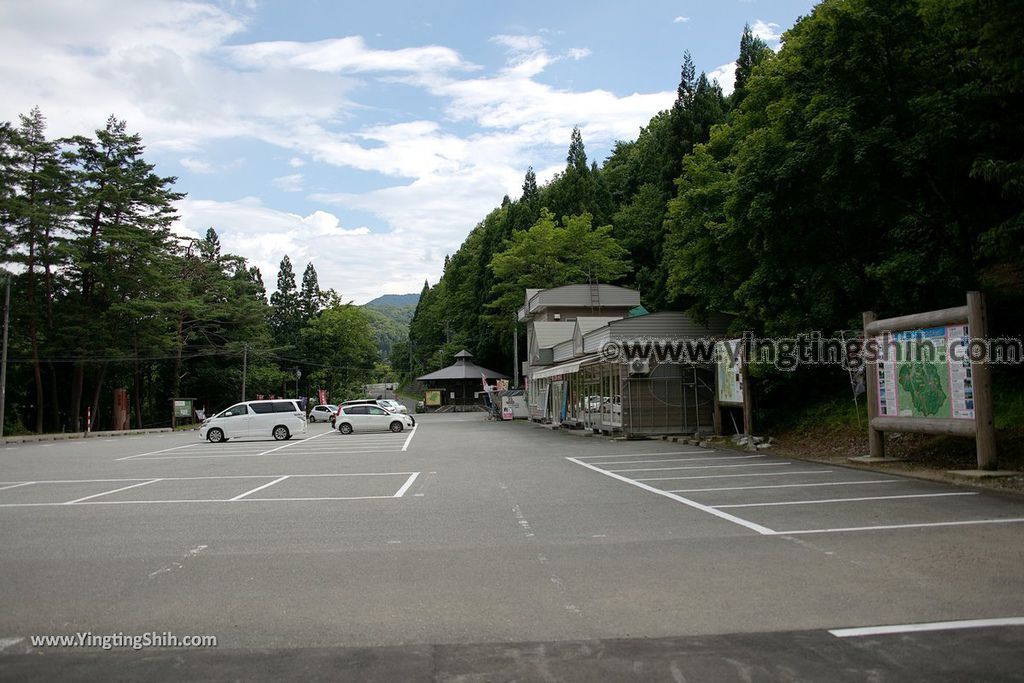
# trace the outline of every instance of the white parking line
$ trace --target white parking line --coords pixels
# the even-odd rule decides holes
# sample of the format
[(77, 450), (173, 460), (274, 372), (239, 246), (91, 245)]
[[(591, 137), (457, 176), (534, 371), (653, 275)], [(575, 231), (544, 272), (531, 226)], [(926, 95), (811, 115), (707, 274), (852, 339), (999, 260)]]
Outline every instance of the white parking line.
[(408, 436), (401, 450), (402, 452), (406, 452), (416, 432), (417, 427), (413, 427)]
[(36, 483), (37, 482), (28, 481), (30, 482), (24, 482), (16, 483), (0, 487), (0, 491), (16, 488)]
[(129, 460), (155, 454), (172, 451), (203, 445), (200, 441), (200, 443), (195, 443), (153, 451), (135, 455), (118, 458), (114, 461), (120, 461)]
[(645, 490), (681, 503), (733, 523), (755, 531), (763, 535), (773, 535), (774, 531), (766, 527), (694, 501), (640, 482), (607, 470), (602, 469), (570, 457), (566, 459), (605, 475)]
[(650, 481), (683, 480), (748, 477), (785, 476), (808, 474), (814, 475), (829, 473), (833, 471), (826, 469), (824, 470), (785, 472), (762, 473), (748, 474), (730, 474), (708, 475), (659, 477), (655, 478), (638, 478), (637, 481), (645, 482)]
[(395, 498), (401, 498), (408, 490), (418, 477), (419, 472), (412, 474), (409, 478), (402, 486), (394, 495)]
[(719, 505), (712, 506), (718, 509), (731, 508), (759, 507), (816, 504), (886, 500), (924, 498), (955, 496), (969, 496), (980, 495), (976, 492), (952, 492), (948, 493), (916, 494), (885, 496), (857, 497), (814, 500), (751, 503)]
[(259, 453), (259, 455), (265, 455), (291, 447), (299, 444), (306, 443), (330, 434), (332, 432), (325, 432), (315, 436), (291, 442), (275, 448)]
[(641, 468), (614, 470), (609, 471), (618, 473), (627, 472), (654, 471), (684, 470), (705, 469), (738, 468), (749, 467), (763, 467), (786, 466), (792, 464), (789, 462), (782, 462), (780, 463), (766, 463), (744, 464), (716, 465), (689, 466), (675, 467), (651, 468)]
[(827, 631), (832, 635), (839, 638), (919, 632), (1006, 626), (1024, 626), (1024, 617), (1009, 617), (1005, 618), (997, 618), (921, 623), (836, 629)]
[(884, 480), (874, 480), (813, 483), (773, 485), (753, 486), (723, 487), (671, 490), (669, 492), (678, 493), (747, 490), (764, 489), (797, 488), (831, 486), (856, 485), (886, 483), (897, 483), (903, 481), (899, 479), (888, 479)]
[[(659, 452), (655, 453), (637, 453), (627, 454), (605, 455), (600, 455), (578, 456), (579, 460), (585, 459), (590, 460), (594, 458), (607, 458), (630, 457), (659, 456), (707, 454), (712, 451), (706, 450), (695, 450), (693, 451)], [(599, 462), (594, 464), (600, 464)]]
[(234, 501), (243, 499), (251, 494), (270, 487), (290, 477), (287, 474), (278, 478), (232, 498), (229, 500)]
[(122, 487), (112, 490), (83, 497), (63, 503), (63, 505), (71, 505), (80, 503), (88, 500), (139, 487), (161, 481), (159, 478), (150, 480)]
[(775, 535), (793, 535), (816, 534), (845, 532), (891, 530), (913, 528), (960, 526), (1013, 523), (1024, 523), (1024, 518), (1003, 518), (1001, 519), (989, 519), (943, 522), (899, 524), (852, 527), (777, 531), (771, 532)]
[(740, 459), (763, 458), (768, 456), (761, 453), (761, 455), (729, 456), (696, 457), (694, 458), (675, 458), (648, 460), (620, 461), (604, 462), (596, 462), (591, 464), (603, 466), (609, 465), (626, 464), (660, 463), (669, 462), (686, 462), (716, 460), (731, 460)]

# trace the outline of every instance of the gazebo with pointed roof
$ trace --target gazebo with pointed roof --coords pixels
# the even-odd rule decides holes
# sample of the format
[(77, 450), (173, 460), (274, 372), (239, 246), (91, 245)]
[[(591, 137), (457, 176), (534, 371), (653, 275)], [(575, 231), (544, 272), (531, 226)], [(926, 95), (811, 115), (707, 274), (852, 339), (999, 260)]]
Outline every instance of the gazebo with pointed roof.
[(509, 379), (502, 373), (479, 366), (472, 362), (473, 355), (464, 349), (455, 354), (455, 363), (447, 367), (415, 378), (429, 389), (438, 389), (442, 391), (442, 405), (460, 405), (464, 406), (482, 404), (484, 400), (477, 395), (483, 390), (483, 380)]

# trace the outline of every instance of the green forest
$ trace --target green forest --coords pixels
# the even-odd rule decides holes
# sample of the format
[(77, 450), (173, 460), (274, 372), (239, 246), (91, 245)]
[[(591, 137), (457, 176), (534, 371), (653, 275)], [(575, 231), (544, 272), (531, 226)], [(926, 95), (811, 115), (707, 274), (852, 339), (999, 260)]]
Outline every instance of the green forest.
[[(601, 166), (588, 159), (579, 129), (572, 132), (564, 170), (540, 188), (532, 169), (526, 171), (521, 197), (507, 197), (475, 227), (458, 250), (446, 259), (443, 277), (424, 289), (410, 329), (408, 353), (395, 353), (395, 367), (410, 376), (449, 364), (452, 353), (465, 346), (483, 365), (511, 373), (516, 312), (526, 289), (592, 281), (636, 287), (649, 311), (683, 310), (702, 317), (715, 310), (736, 314), (735, 330), (775, 336), (857, 329), (866, 309), (884, 316), (963, 305), (965, 290), (980, 289), (988, 298), (992, 332), (1019, 336), (1024, 318), (1024, 62), (1024, 4), (1018, 0), (825, 0), (788, 30), (777, 53), (746, 28), (739, 38), (734, 91), (727, 96), (684, 54), (675, 104), (654, 116), (634, 141), (618, 141)], [(784, 405), (798, 395), (850, 389), (845, 372), (766, 373), (756, 390), (764, 404)]]
[(183, 195), (174, 190), (174, 177), (160, 177), (144, 158), (141, 137), (128, 131), (125, 122), (112, 117), (91, 137), (47, 138), (44, 115), (37, 108), (14, 123), (0, 124), (0, 214), (5, 262), (12, 265), (9, 367), (5, 432), (83, 430), (87, 410), (96, 429), (108, 428), (112, 420), (112, 390), (123, 386), (130, 394), (129, 424), (132, 428), (169, 425), (172, 397), (194, 398), (196, 407), (215, 412), (242, 398), (243, 370), (246, 395), (316, 395), (317, 388), (326, 388), (334, 400), (361, 394), (361, 384), (389, 371), (379, 364), (377, 336), (364, 309), (345, 303), (337, 292), (320, 288), (315, 267), (307, 265), (299, 283), (289, 257), (282, 258), (274, 292), (268, 300), (261, 272), (241, 257), (223, 252), (215, 229), (211, 226), (202, 239), (185, 239), (170, 230), (176, 216), (172, 203)]

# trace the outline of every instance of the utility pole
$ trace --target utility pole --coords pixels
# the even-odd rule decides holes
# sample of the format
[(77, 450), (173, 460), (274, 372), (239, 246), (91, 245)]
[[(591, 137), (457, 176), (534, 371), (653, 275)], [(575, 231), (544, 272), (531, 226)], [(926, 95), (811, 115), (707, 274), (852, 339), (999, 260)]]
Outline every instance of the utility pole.
[(5, 416), (6, 388), (7, 355), (8, 349), (8, 334), (9, 312), (11, 279), (12, 275), (8, 273), (6, 279), (5, 292), (4, 315), (2, 342), (2, 360), (0, 360), (0, 436), (2, 436)]
[(247, 357), (248, 345), (246, 342), (243, 346), (243, 368), (242, 383), (241, 400), (244, 402), (246, 399), (246, 387), (247, 365)]
[(513, 365), (514, 373), (514, 379), (513, 388), (518, 388), (519, 384), (519, 363), (517, 322), (514, 321), (513, 329), (514, 347), (514, 361)]

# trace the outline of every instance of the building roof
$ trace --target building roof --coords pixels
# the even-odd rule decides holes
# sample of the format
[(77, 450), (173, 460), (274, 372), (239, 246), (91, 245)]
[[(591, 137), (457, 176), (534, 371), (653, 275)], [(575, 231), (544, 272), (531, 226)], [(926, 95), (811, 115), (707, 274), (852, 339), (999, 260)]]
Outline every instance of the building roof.
[(519, 322), (524, 322), (535, 313), (550, 307), (586, 308), (599, 313), (602, 307), (617, 308), (631, 308), (640, 304), (640, 295), (636, 290), (605, 284), (572, 284), (548, 289), (536, 290), (527, 289), (525, 305), (519, 310), (518, 316)]
[(465, 349), (454, 355), (457, 362), (443, 369), (415, 378), (419, 381), (448, 380), (458, 380), (471, 379), (475, 380), (486, 379), (508, 379), (506, 375), (477, 365), (470, 360), (474, 356)]
[(706, 323), (699, 323), (686, 312), (665, 311), (634, 317), (629, 317), (608, 323), (612, 339), (620, 339), (632, 337), (642, 337), (725, 338), (729, 335), (729, 327), (735, 316), (719, 313), (711, 313)]
[(534, 327), (533, 337), (536, 343), (538, 348), (550, 348), (562, 342), (572, 339), (576, 325), (576, 321), (538, 321), (533, 323)]
[(604, 326), (611, 322), (621, 319), (621, 316), (594, 316), (590, 317), (581, 317), (577, 318), (576, 323), (580, 330), (581, 335), (584, 335), (591, 331)]

